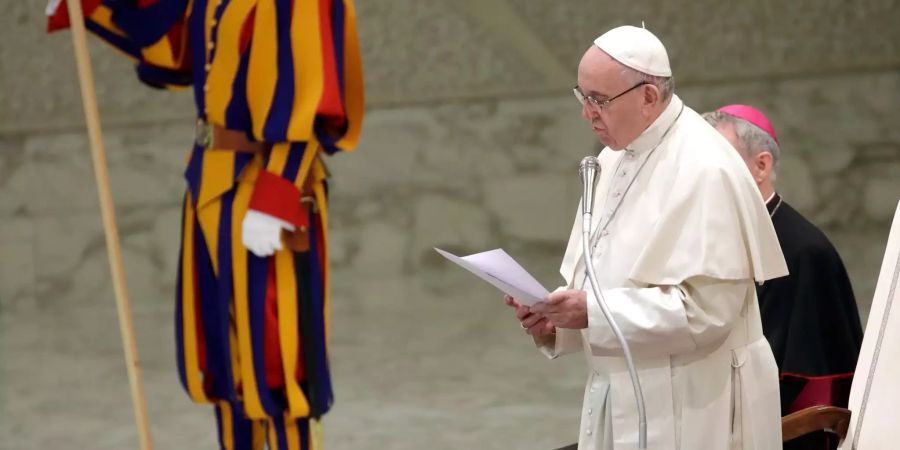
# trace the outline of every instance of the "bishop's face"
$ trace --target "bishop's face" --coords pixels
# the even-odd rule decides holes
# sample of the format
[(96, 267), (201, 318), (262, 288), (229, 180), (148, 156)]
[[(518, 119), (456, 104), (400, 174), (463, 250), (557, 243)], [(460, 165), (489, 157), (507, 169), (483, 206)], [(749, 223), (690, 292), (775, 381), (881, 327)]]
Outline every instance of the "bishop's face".
[(590, 122), (593, 132), (602, 144), (614, 150), (622, 150), (642, 133), (647, 125), (642, 114), (642, 98), (647, 85), (636, 83), (623, 74), (623, 66), (597, 47), (593, 46), (584, 54), (578, 69), (578, 89), (585, 100), (582, 106), (582, 117)]

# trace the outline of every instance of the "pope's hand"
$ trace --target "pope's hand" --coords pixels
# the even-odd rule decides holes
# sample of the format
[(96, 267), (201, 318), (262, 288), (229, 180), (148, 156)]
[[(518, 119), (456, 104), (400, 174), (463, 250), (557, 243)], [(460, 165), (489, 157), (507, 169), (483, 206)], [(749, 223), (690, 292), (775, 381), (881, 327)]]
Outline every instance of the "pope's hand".
[(524, 329), (527, 334), (538, 337), (553, 334), (555, 331), (555, 325), (543, 315), (533, 313), (529, 307), (521, 305), (512, 297), (508, 295), (504, 299), (505, 303), (516, 310), (516, 316), (520, 323), (520, 327)]
[(245, 247), (254, 254), (259, 257), (266, 257), (271, 255), (282, 248), (281, 234), (282, 228), (292, 232), (295, 227), (290, 223), (268, 214), (253, 210), (248, 210), (242, 222), (242, 241)]
[(550, 293), (543, 301), (531, 306), (530, 312), (543, 315), (558, 327), (572, 329), (581, 329), (586, 328), (588, 324), (587, 313), (587, 296), (585, 291), (577, 289), (565, 290)]

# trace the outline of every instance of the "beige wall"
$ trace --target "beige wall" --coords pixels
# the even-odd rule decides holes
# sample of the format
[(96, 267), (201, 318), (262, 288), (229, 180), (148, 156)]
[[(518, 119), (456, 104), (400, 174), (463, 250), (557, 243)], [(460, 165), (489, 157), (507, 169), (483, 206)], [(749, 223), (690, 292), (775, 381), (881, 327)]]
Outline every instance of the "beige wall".
[[(616, 24), (645, 22), (668, 45), (681, 97), (698, 112), (737, 101), (756, 105), (768, 113), (777, 130), (786, 156), (778, 184), (786, 199), (826, 232), (844, 256), (864, 318), (867, 313), (900, 187), (900, 14), (897, 1), (800, 1), (590, 2), (515, 0), (423, 1), (419, 0), (357, 1), (369, 99), (363, 138), (356, 153), (333, 157), (332, 235), (337, 339), (341, 354), (336, 367), (349, 369), (360, 354), (357, 331), (375, 318), (388, 329), (399, 326), (391, 320), (425, 321), (444, 309), (409, 305), (452, 295), (464, 281), (430, 250), (435, 245), (464, 253), (503, 246), (552, 286), (580, 189), (575, 167), (580, 158), (598, 148), (570, 93), (578, 57), (596, 35)], [(68, 32), (44, 36), (42, 7), (31, 2), (0, 0), (0, 155), (0, 410), (0, 417), (24, 408), (39, 415), (42, 407), (21, 403), (22, 384), (15, 384), (34, 363), (53, 363), (77, 372), (92, 394), (55, 408), (50, 416), (62, 420), (87, 408), (90, 414), (118, 404), (128, 428), (127, 398), (103, 240)], [(170, 327), (184, 155), (192, 139), (192, 107), (189, 92), (160, 92), (138, 85), (126, 60), (95, 41), (91, 47), (129, 283), (155, 418), (168, 411), (167, 400), (183, 397), (173, 385), (171, 334), (158, 328)], [(37, 422), (19, 421), (0, 434), (27, 442), (42, 429)], [(495, 306), (466, 329), (508, 326), (506, 312)], [(555, 385), (561, 396), (575, 403), (581, 374), (577, 373)], [(116, 377), (115, 401), (100, 394), (109, 376)], [(196, 417), (195, 436), (207, 436), (209, 422)], [(392, 315), (379, 316), (378, 304), (394, 307)], [(469, 291), (478, 296), (495, 295), (481, 286)], [(169, 430), (175, 425), (160, 419), (154, 426)], [(362, 397), (377, 393), (348, 389)], [(54, 373), (37, 379), (54, 382)]]

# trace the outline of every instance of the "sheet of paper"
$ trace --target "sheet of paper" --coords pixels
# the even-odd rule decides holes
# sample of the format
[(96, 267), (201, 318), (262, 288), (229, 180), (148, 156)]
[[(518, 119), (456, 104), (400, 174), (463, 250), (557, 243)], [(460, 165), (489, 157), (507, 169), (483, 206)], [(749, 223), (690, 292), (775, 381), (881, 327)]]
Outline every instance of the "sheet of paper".
[(435, 247), (438, 253), (501, 290), (517, 299), (520, 304), (530, 306), (542, 300), (549, 293), (538, 281), (502, 249), (497, 249), (462, 257), (457, 256)]

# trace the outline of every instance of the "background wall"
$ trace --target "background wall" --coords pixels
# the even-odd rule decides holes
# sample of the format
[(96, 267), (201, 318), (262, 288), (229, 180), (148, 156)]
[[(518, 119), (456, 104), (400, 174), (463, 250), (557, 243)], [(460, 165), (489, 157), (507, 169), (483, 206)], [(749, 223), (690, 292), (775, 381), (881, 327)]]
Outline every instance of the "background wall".
[[(786, 199), (827, 233), (845, 260), (865, 321), (900, 187), (900, 7), (892, 0), (694, 1), (591, 2), (515, 0), (422, 1), (418, 0), (357, 0), (366, 75), (368, 113), (358, 152), (332, 157), (333, 359), (337, 404), (325, 421), (327, 448), (551, 448), (575, 440), (585, 367), (577, 356), (550, 363), (533, 350), (494, 290), (449, 265), (431, 250), (434, 245), (464, 254), (502, 246), (552, 288), (580, 190), (575, 165), (598, 147), (570, 91), (579, 57), (596, 36), (615, 25), (644, 23), (667, 44), (680, 96), (698, 112), (736, 102), (756, 104), (770, 116), (786, 154), (778, 186)], [(0, 0), (0, 171), (0, 448), (134, 448), (135, 433), (69, 34), (44, 35), (43, 4)], [(159, 92), (139, 85), (127, 60), (94, 40), (91, 49), (156, 448), (215, 448), (214, 423), (209, 408), (191, 404), (178, 386), (173, 353), (173, 295), (184, 156), (193, 136), (193, 109), (188, 92)]]

